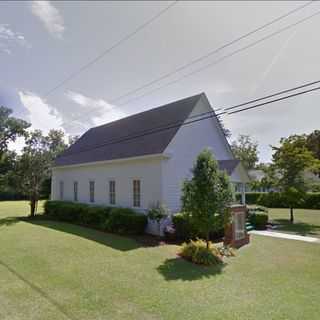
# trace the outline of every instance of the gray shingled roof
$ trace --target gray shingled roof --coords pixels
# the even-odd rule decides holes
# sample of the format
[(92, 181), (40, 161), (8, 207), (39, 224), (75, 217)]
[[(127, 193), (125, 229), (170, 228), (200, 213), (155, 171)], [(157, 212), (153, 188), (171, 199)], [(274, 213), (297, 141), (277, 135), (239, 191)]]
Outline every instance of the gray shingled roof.
[[(179, 126), (150, 134), (150, 130), (157, 128), (166, 126), (173, 123), (181, 124), (186, 120), (200, 98), (201, 94), (170, 103), (166, 105), (137, 114), (100, 126), (88, 130), (76, 143), (71, 146), (61, 155), (55, 160), (55, 166), (61, 166), (78, 164), (101, 161), (127, 158), (162, 153), (175, 135), (179, 128)], [(142, 136), (144, 131), (149, 133)]]
[(226, 171), (228, 175), (231, 175), (240, 162), (240, 160), (236, 159), (231, 159), (229, 160), (220, 160), (218, 161), (219, 169), (223, 171)]

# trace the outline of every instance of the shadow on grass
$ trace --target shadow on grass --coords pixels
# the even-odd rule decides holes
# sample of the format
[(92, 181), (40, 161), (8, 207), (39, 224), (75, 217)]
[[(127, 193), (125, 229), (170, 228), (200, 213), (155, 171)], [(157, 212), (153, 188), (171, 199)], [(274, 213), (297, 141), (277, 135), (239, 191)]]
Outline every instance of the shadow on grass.
[(8, 217), (1, 219), (0, 220), (0, 227), (3, 226), (10, 226), (19, 222), (20, 220), (21, 222), (21, 217), (17, 217), (19, 216), (15, 217)]
[(206, 278), (212, 277), (222, 273), (225, 264), (214, 266), (209, 267), (205, 266), (197, 265), (187, 261), (179, 257), (176, 258), (168, 259), (161, 265), (157, 269), (160, 274), (168, 281), (177, 280), (191, 281)]
[(71, 315), (67, 309), (61, 304), (54, 299), (45, 291), (38, 286), (33, 283), (26, 278), (11, 267), (7, 264), (4, 261), (0, 260), (0, 266), (4, 267), (11, 273), (37, 293), (52, 305), (66, 318), (70, 320), (76, 320), (76, 318)]
[(291, 224), (289, 220), (285, 219), (274, 219), (273, 222), (277, 225), (276, 229), (277, 231), (290, 232), (295, 233), (295, 234), (304, 236), (309, 235), (320, 235), (320, 226), (301, 222), (298, 222)]
[(37, 219), (23, 218), (23, 221), (36, 225), (47, 228), (52, 229), (56, 231), (67, 233), (92, 241), (94, 241), (98, 243), (112, 248), (118, 250), (123, 251), (127, 251), (140, 248), (142, 246), (133, 239), (118, 235), (107, 233), (93, 229), (77, 225), (49, 220), (40, 220), (38, 217)]

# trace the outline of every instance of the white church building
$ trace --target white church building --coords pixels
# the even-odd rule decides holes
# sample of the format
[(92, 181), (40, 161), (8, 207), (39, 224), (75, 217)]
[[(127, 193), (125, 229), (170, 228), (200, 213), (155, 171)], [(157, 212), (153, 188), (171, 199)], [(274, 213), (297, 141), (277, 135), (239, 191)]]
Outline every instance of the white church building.
[[(146, 210), (156, 203), (162, 203), (173, 212), (179, 211), (181, 206), (181, 188), (183, 180), (191, 176), (191, 169), (199, 153), (207, 147), (218, 161), (221, 170), (225, 170), (234, 184), (246, 184), (249, 180), (247, 173), (242, 166), (239, 160), (235, 159), (219, 121), (216, 117), (205, 94), (201, 94), (170, 103), (159, 107), (90, 129), (84, 134), (60, 156), (56, 159), (52, 174), (52, 189), (51, 200), (75, 201), (100, 205), (130, 207), (141, 211)], [(246, 198), (243, 192), (243, 203)]]

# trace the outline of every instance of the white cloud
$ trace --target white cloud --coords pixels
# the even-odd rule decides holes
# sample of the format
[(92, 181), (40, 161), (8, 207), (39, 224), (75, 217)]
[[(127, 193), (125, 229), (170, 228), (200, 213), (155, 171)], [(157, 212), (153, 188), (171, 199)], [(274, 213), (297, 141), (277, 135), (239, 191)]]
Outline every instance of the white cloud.
[(32, 1), (31, 8), (33, 14), (41, 20), (47, 30), (54, 36), (58, 38), (62, 38), (63, 33), (65, 29), (64, 22), (62, 17), (58, 9), (53, 6), (50, 1)]
[(27, 119), (32, 125), (31, 129), (38, 129), (42, 130), (44, 134), (47, 134), (50, 129), (62, 129), (61, 126), (62, 119), (58, 112), (57, 112), (55, 108), (48, 104), (38, 96), (35, 93), (19, 91), (19, 96), (22, 103), (25, 106), (29, 113), (29, 119)]
[(13, 44), (17, 44), (23, 47), (30, 48), (31, 46), (30, 44), (20, 32), (16, 32), (12, 30), (8, 24), (0, 24), (0, 51), (10, 55), (12, 51), (11, 46), (12, 48)]
[(79, 124), (85, 125), (86, 127), (92, 123), (95, 125), (98, 125), (116, 120), (122, 118), (127, 115), (117, 107), (108, 103), (102, 99), (94, 99), (77, 92), (72, 91), (68, 91), (66, 94), (67, 98), (73, 102), (81, 107), (75, 115), (70, 119), (71, 122), (73, 118)]

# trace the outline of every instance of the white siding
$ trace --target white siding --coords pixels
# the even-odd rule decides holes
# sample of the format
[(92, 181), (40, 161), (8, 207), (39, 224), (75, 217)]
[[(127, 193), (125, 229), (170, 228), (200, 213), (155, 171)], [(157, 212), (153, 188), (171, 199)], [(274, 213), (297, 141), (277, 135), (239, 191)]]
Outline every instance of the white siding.
[(100, 204), (109, 205), (109, 190), (108, 181), (113, 178), (116, 182), (116, 206), (133, 207), (133, 179), (141, 179), (141, 209), (147, 209), (151, 204), (161, 200), (161, 159), (148, 159), (142, 160), (137, 160), (119, 161), (111, 163), (77, 166), (72, 166), (61, 168), (57, 167), (53, 169), (52, 190), (52, 200), (59, 200), (59, 181), (64, 181), (64, 200), (74, 201), (74, 189), (73, 185), (74, 181), (78, 181), (78, 202), (89, 203), (90, 198), (89, 187), (89, 181), (95, 181), (95, 204)]
[[(196, 158), (201, 151), (205, 148), (209, 148), (218, 160), (233, 159), (233, 155), (223, 134), (220, 126), (215, 118), (209, 118), (209, 119), (193, 123), (193, 124), (182, 126), (164, 152), (171, 157), (167, 160), (163, 160), (162, 167), (162, 188), (163, 200), (170, 209), (175, 212), (180, 210), (181, 187), (184, 179), (191, 177), (191, 169)], [(196, 115), (212, 110), (206, 98), (202, 97), (194, 109), (190, 116)]]

